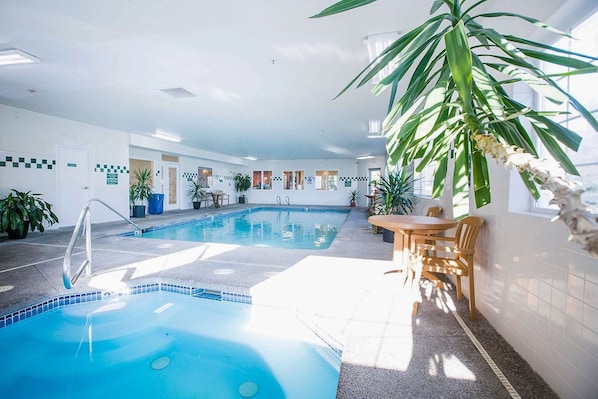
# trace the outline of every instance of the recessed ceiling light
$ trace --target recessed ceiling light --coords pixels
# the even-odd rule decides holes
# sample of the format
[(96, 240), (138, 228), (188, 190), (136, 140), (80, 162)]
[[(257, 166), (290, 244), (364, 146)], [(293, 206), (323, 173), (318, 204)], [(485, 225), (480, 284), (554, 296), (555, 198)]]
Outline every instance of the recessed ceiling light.
[(41, 61), (34, 56), (23, 51), (15, 48), (0, 50), (0, 66), (5, 65), (25, 64), (32, 63), (37, 63)]
[(169, 141), (178, 143), (181, 142), (181, 139), (177, 137), (172, 136), (159, 131), (156, 131), (156, 133), (152, 134), (153, 137)]
[(375, 156), (371, 155), (362, 155), (364, 156), (360, 156), (356, 157), (357, 160), (361, 160), (372, 159), (376, 158)]
[(245, 156), (242, 158), (253, 161), (257, 160), (257, 157), (251, 156)]

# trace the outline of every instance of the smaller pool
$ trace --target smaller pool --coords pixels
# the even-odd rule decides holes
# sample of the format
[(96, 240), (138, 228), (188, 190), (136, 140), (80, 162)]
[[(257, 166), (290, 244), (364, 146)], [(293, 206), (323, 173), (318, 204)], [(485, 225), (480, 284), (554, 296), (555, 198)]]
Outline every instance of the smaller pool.
[(142, 234), (142, 238), (156, 238), (163, 239), (234, 244), (238, 245), (319, 250), (329, 248), (345, 220), (349, 211), (345, 209), (332, 210), (328, 209), (262, 207), (239, 212), (235, 212), (216, 216), (211, 218), (169, 226), (149, 229)]
[(238, 303), (197, 298), (165, 291), (139, 295), (108, 297), (92, 302), (63, 306), (7, 326), (0, 329), (0, 383), (3, 398), (80, 398), (93, 399), (140, 398), (305, 399), (333, 399), (336, 395), (340, 366), (340, 356), (293, 315), (273, 309)]

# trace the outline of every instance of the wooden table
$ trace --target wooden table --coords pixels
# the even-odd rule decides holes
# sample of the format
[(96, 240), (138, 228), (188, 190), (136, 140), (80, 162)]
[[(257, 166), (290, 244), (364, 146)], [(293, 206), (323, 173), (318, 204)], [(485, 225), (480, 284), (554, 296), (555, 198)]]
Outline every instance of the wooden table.
[(403, 268), (408, 267), (409, 256), (412, 249), (411, 234), (434, 234), (456, 227), (457, 223), (455, 220), (416, 215), (376, 215), (369, 217), (368, 221), (371, 224), (385, 228), (394, 232), (393, 256), (393, 260), (401, 260)]

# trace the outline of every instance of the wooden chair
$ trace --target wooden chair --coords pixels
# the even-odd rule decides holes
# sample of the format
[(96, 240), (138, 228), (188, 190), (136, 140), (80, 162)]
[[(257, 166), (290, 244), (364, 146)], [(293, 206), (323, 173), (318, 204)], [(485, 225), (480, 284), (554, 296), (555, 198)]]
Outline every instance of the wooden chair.
[(429, 207), (426, 213), (426, 216), (433, 217), (439, 217), (443, 209), (441, 207), (435, 206), (433, 207)]
[[(476, 240), (484, 220), (475, 216), (468, 216), (459, 222), (454, 237), (447, 237), (423, 235), (413, 235), (412, 240), (415, 244), (415, 253), (417, 257), (417, 265), (421, 264), (421, 276), (435, 280), (430, 272), (456, 275), (457, 299), (462, 300), (461, 277), (468, 277), (469, 283), (469, 307), (471, 321), (476, 319), (474, 280), (474, 253)], [(438, 242), (447, 242), (446, 246), (438, 245)]]

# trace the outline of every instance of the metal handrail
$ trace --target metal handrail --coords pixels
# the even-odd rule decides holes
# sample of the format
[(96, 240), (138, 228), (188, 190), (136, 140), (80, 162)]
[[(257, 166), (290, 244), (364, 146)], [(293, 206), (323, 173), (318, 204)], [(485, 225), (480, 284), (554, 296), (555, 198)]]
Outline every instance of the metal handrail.
[[(131, 221), (105, 202), (97, 198), (91, 198), (83, 208), (77, 222), (66, 251), (63, 263), (63, 282), (67, 290), (71, 289), (76, 283), (84, 269), (88, 277), (91, 273), (91, 222), (90, 207), (91, 203), (96, 202), (100, 203), (119, 216), (124, 220), (136, 228), (135, 235), (141, 235), (142, 231), (141, 227)], [(86, 258), (71, 278), (71, 257), (79, 234), (85, 221), (85, 228), (81, 234), (85, 234), (86, 242)]]

